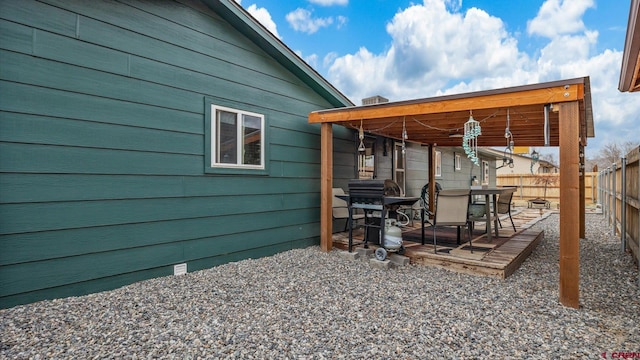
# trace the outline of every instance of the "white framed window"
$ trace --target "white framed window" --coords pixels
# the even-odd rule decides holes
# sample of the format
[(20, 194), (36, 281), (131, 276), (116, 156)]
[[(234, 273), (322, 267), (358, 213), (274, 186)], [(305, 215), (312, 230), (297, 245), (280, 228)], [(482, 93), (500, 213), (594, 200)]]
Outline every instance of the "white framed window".
[(441, 152), (439, 151), (435, 151), (435, 176), (437, 177), (441, 177), (442, 175), (442, 169)]
[(454, 161), (454, 166), (455, 170), (461, 170), (461, 155), (459, 154), (455, 154)]
[(210, 168), (231, 168), (265, 170), (265, 117), (261, 114), (215, 105), (211, 105), (210, 122)]
[(489, 174), (490, 176), (489, 169), (489, 162), (483, 160), (482, 163), (482, 172), (483, 176), (482, 183), (484, 185), (488, 185), (489, 183)]

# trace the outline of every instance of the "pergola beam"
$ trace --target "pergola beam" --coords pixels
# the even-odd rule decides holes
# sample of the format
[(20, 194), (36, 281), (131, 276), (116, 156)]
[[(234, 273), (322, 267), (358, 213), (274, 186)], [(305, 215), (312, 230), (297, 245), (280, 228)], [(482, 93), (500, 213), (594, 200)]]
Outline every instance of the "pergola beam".
[(367, 119), (379, 119), (391, 117), (399, 117), (450, 112), (523, 106), (565, 102), (578, 100), (584, 91), (583, 85), (575, 84), (538, 89), (527, 90), (520, 92), (501, 93), (482, 95), (475, 97), (467, 97), (449, 96), (432, 98), (427, 101), (423, 100), (390, 103), (380, 106), (349, 108), (342, 108), (312, 112), (309, 116), (309, 123), (323, 123), (340, 122)]

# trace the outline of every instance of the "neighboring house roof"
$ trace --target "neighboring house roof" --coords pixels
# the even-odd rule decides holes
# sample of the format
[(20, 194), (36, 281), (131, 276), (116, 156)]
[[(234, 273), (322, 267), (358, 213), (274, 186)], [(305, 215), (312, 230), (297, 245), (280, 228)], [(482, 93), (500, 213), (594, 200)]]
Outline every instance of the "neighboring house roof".
[(638, 17), (640, 10), (640, 0), (631, 0), (630, 10), (624, 49), (621, 68), (619, 85), (618, 89), (622, 92), (631, 92), (640, 91), (640, 23)]
[(203, 0), (204, 3), (219, 14), (242, 34), (250, 39), (267, 53), (298, 77), (316, 92), (322, 96), (335, 107), (354, 106), (352, 102), (296, 54), (286, 45), (261, 24), (234, 0)]

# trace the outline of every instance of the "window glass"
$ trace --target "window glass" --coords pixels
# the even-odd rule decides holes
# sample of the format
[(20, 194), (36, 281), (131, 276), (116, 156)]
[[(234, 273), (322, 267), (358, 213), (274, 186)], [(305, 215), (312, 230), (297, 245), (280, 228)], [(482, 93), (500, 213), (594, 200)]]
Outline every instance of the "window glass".
[(244, 128), (243, 153), (243, 164), (250, 165), (261, 165), (261, 147), (262, 127), (261, 118), (249, 115), (243, 115)]
[(247, 168), (248, 169), (264, 169), (264, 134), (265, 128), (263, 115), (212, 105), (211, 118), (212, 118), (211, 131), (211, 167)]
[(237, 117), (235, 113), (220, 110), (217, 113), (218, 118), (217, 125), (217, 130), (218, 136), (216, 144), (216, 159), (218, 163), (229, 164), (235, 164), (237, 161), (237, 146), (236, 142), (237, 136)]

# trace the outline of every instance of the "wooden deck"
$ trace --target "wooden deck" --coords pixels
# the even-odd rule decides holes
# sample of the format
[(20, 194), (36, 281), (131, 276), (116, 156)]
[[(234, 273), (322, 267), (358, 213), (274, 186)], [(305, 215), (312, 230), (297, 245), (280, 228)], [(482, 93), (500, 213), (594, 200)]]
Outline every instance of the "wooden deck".
[[(410, 258), (410, 263), (420, 265), (437, 267), (463, 273), (493, 277), (505, 279), (516, 271), (544, 237), (544, 232), (527, 228), (532, 224), (539, 220), (551, 211), (536, 209), (519, 209), (518, 213), (513, 216), (517, 231), (514, 232), (508, 219), (502, 221), (503, 227), (499, 232), (500, 236), (489, 243), (486, 236), (477, 234), (483, 231), (482, 225), (478, 227), (472, 238), (474, 250), (473, 254), (468, 248), (468, 242), (463, 242), (459, 245), (439, 234), (436, 254), (432, 243), (432, 228), (425, 229), (426, 238), (424, 246), (416, 239), (416, 234), (419, 234), (419, 221), (415, 223), (413, 227), (403, 227), (403, 233), (405, 252), (404, 256)], [(334, 247), (347, 250), (348, 246), (348, 233), (337, 233), (333, 235)], [(362, 241), (364, 233), (360, 230), (354, 232), (354, 242)], [(378, 245), (369, 245), (374, 250)], [(407, 237), (414, 241), (406, 241)]]

